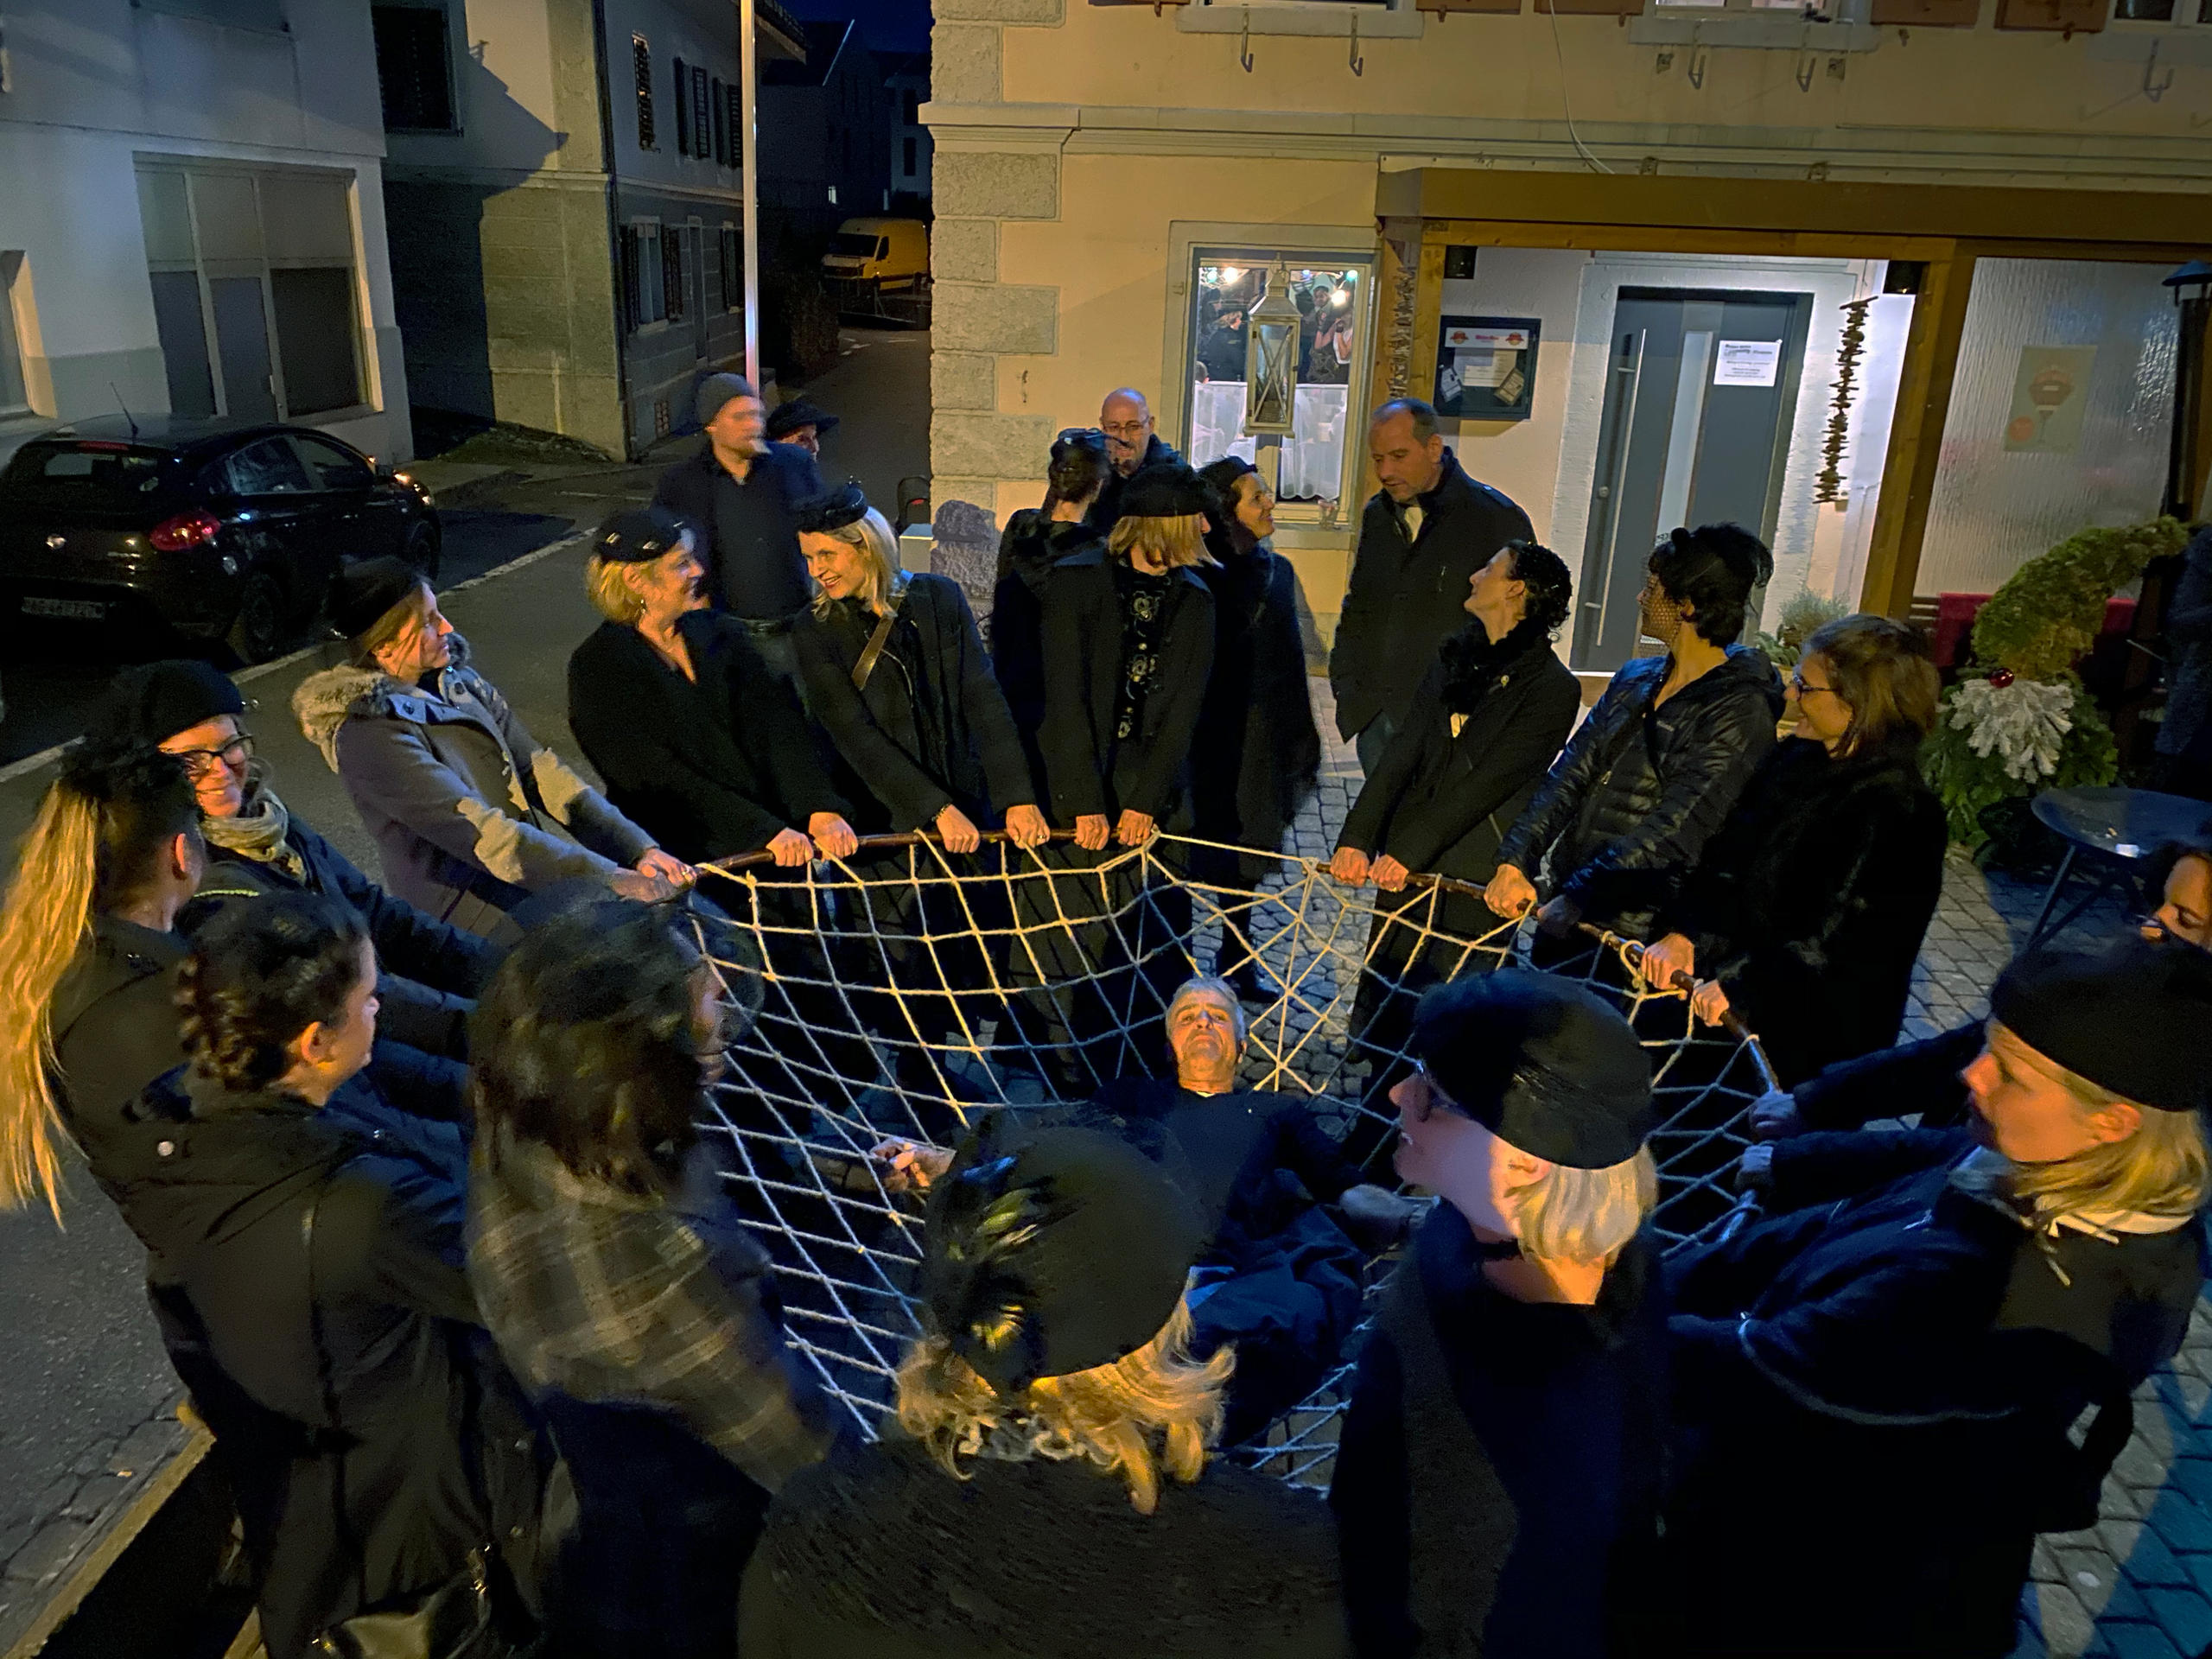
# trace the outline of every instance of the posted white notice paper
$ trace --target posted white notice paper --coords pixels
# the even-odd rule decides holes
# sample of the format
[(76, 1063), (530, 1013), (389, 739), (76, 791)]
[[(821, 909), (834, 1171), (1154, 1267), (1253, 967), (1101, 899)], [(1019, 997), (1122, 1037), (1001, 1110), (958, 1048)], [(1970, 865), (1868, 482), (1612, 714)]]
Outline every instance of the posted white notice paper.
[(1713, 385), (1770, 388), (1777, 385), (1782, 346), (1779, 340), (1742, 340), (1724, 339), (1719, 342)]

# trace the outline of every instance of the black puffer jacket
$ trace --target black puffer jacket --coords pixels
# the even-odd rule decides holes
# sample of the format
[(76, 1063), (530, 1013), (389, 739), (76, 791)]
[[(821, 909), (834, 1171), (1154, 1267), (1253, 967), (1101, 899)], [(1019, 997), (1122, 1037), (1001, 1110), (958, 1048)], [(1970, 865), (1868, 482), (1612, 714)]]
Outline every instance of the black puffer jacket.
[(1215, 1463), (1192, 1485), (1163, 1478), (1155, 1514), (1137, 1514), (1121, 1478), (1085, 1461), (969, 1459), (957, 1480), (912, 1441), (895, 1437), (872, 1446), (848, 1445), (787, 1484), (774, 1503), (741, 1594), (741, 1651), (749, 1659), (1122, 1659), (1131, 1656), (1239, 1656), (1239, 1659), (1333, 1659), (1346, 1654), (1333, 1533), (1319, 1501), (1253, 1472)]
[(1719, 979), (1736, 1012), (1759, 1034), (1785, 1088), (1832, 1064), (1890, 1046), (1902, 1027), (1914, 964), (1941, 891), (1947, 835), (1943, 807), (1919, 775), (1917, 735), (1910, 733), (1862, 756), (1833, 760), (1819, 742), (1796, 737), (1783, 743), (1763, 762), (1655, 932), (1683, 932), (1696, 946), (1697, 977)]
[(1498, 848), (1497, 859), (1535, 880), (1539, 861), (1548, 851), (1548, 890), (1576, 903), (1585, 919), (1644, 938), (1658, 910), (1671, 899), (1762, 760), (1772, 751), (1783, 702), (1779, 677), (1763, 653), (1740, 645), (1730, 647), (1725, 661), (1654, 708), (1670, 658), (1637, 658), (1620, 670)]

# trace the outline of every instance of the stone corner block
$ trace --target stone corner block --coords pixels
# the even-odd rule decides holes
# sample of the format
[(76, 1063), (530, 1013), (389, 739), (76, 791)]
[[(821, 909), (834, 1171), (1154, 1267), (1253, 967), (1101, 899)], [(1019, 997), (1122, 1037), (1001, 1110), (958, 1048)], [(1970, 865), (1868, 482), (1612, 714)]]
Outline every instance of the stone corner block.
[(931, 474), (961, 480), (1017, 478), (1039, 471), (1058, 424), (1049, 416), (940, 410), (933, 416), (931, 428)]
[(934, 409), (988, 410), (996, 407), (996, 359), (989, 354), (936, 351), (931, 359), (931, 399)]
[(1065, 22), (1065, 0), (934, 0), (932, 13), (938, 22), (973, 22), (1011, 25), (1058, 27)]
[(948, 150), (940, 147), (932, 160), (933, 207), (943, 218), (1054, 219), (1059, 214), (1059, 158), (1057, 152)]
[(1057, 353), (1058, 288), (1047, 286), (947, 283), (934, 287), (931, 342), (936, 352), (1005, 353), (1049, 356)]
[(932, 226), (931, 251), (933, 277), (938, 281), (996, 282), (998, 275), (998, 225), (993, 219), (949, 219), (939, 217)]
[(931, 94), (933, 101), (947, 103), (995, 104), (1002, 100), (1001, 29), (995, 23), (939, 22), (932, 27), (931, 40)]

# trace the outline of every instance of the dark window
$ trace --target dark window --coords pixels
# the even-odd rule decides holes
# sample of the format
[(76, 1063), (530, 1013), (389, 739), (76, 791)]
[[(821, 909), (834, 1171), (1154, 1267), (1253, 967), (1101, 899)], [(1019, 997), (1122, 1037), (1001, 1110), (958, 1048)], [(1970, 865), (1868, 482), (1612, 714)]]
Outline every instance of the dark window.
[(918, 92), (909, 88), (902, 93), (902, 108), (904, 123), (910, 125), (918, 124)]
[(356, 327), (355, 292), (351, 268), (337, 267), (300, 270), (275, 269), (269, 273), (278, 356), (283, 378), (287, 413), (293, 416), (354, 406), (363, 401), (355, 349)]
[(709, 83), (706, 69), (696, 66), (691, 72), (691, 92), (693, 136), (692, 153), (702, 159), (711, 154), (711, 118), (709, 110)]
[(292, 440), (321, 491), (367, 490), (375, 483), (374, 474), (360, 456), (329, 440), (296, 435)]
[(712, 120), (714, 159), (719, 163), (726, 165), (728, 158), (728, 135), (722, 83), (718, 77), (712, 80), (710, 104)]
[(726, 86), (729, 140), (728, 164), (734, 168), (742, 165), (744, 141), (742, 87), (734, 83)]
[(664, 245), (673, 254), (672, 240), (665, 243), (652, 226), (626, 226), (621, 234), (622, 264), (626, 317), (632, 333), (667, 316), (665, 275), (662, 260)]
[(917, 175), (917, 140), (910, 137), (903, 141), (903, 172), (906, 176), (912, 177)]
[(168, 456), (162, 452), (130, 448), (121, 444), (74, 444), (64, 442), (25, 444), (0, 479), (0, 493), (12, 502), (49, 507), (135, 511), (161, 487)]
[(645, 37), (632, 35), (633, 66), (638, 109), (638, 142), (640, 149), (650, 150), (656, 148), (656, 134), (653, 108), (650, 48)]
[(213, 416), (216, 412), (212, 368), (203, 315), (200, 280), (196, 270), (171, 270), (150, 273), (158, 337), (163, 357), (172, 414), (192, 416)]
[(659, 238), (664, 306), (663, 314), (669, 321), (682, 321), (685, 315), (684, 235), (677, 227), (663, 226)]
[(677, 154), (690, 154), (691, 148), (690, 92), (690, 81), (686, 66), (681, 59), (676, 59), (673, 65), (673, 105), (676, 124), (676, 149)]
[(288, 440), (278, 435), (255, 442), (230, 456), (227, 464), (230, 488), (233, 494), (245, 496), (311, 493), (316, 486)]
[(448, 19), (442, 6), (378, 5), (372, 8), (372, 30), (385, 126), (387, 130), (451, 131), (454, 126), (448, 59)]

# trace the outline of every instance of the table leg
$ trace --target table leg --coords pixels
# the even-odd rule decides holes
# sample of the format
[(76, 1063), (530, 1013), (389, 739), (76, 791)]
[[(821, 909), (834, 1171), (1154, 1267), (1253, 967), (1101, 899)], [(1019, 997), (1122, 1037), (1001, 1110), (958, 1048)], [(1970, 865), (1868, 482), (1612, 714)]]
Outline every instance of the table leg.
[(2032, 946), (2044, 936), (2045, 927), (2064, 882), (2070, 872), (2078, 849), (2069, 842), (2042, 905), (2026, 944)]

